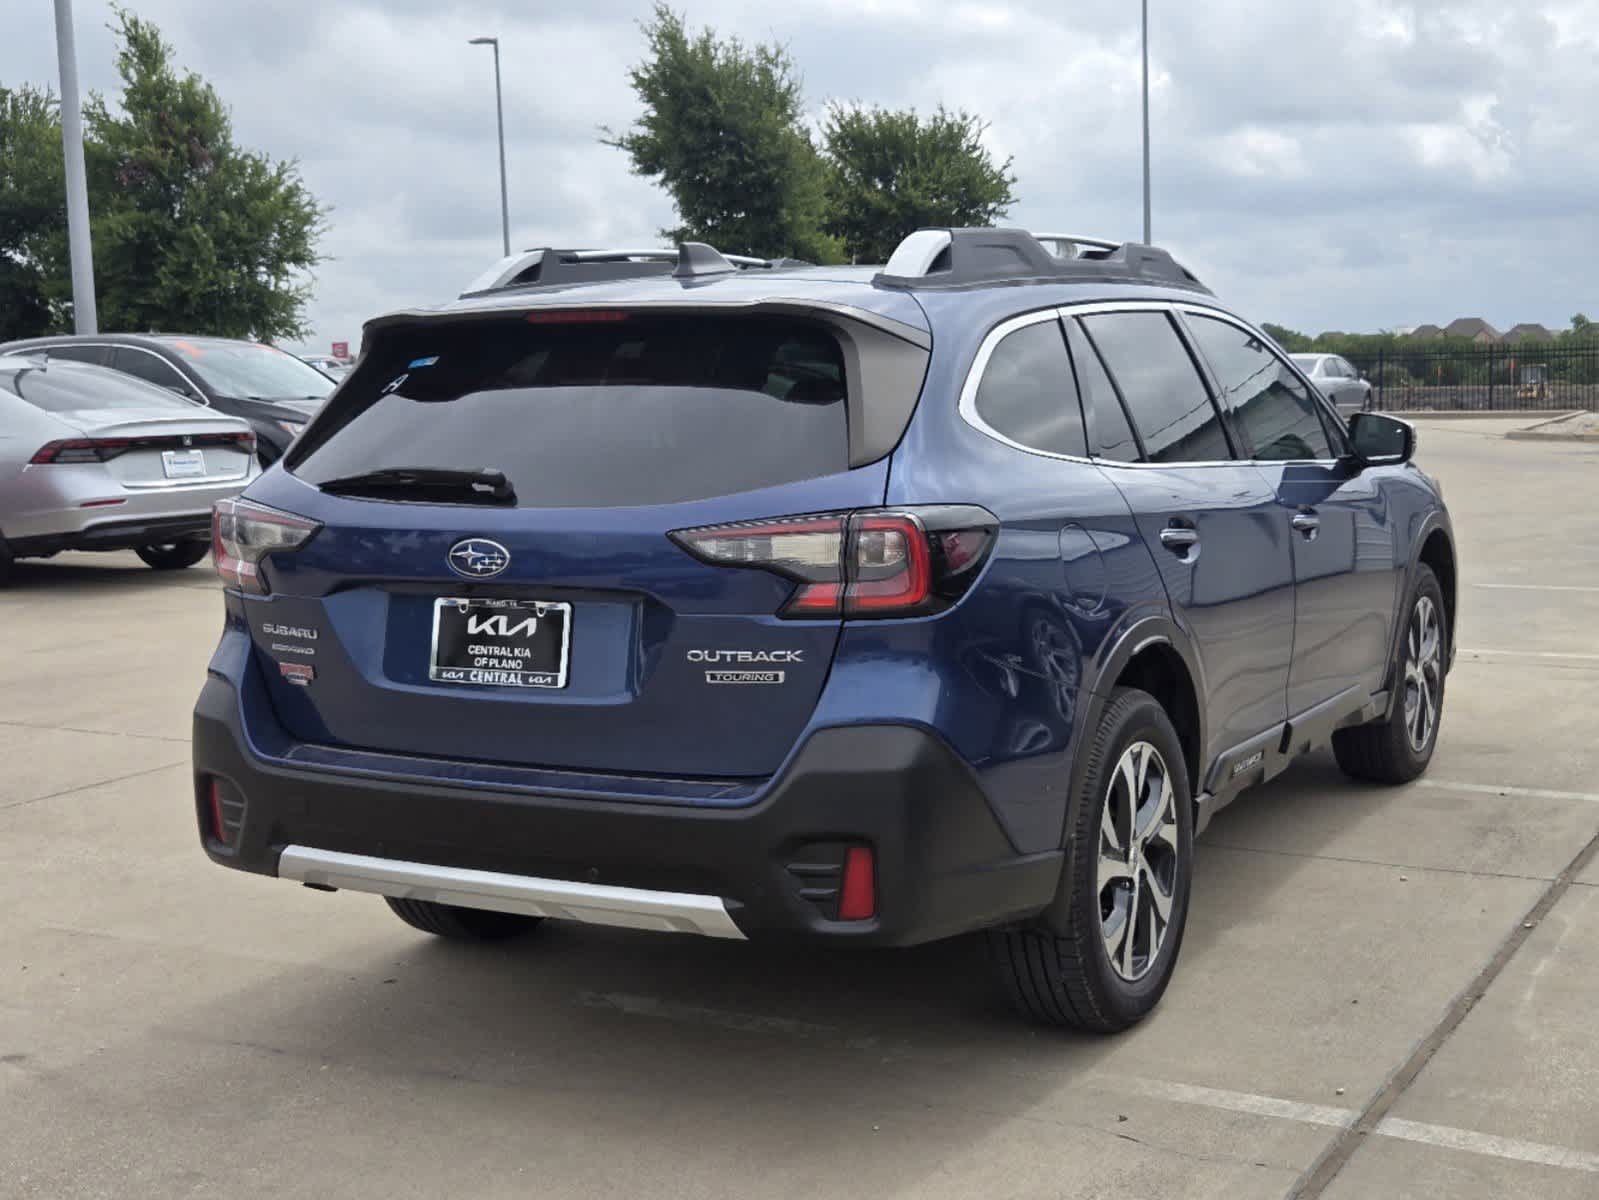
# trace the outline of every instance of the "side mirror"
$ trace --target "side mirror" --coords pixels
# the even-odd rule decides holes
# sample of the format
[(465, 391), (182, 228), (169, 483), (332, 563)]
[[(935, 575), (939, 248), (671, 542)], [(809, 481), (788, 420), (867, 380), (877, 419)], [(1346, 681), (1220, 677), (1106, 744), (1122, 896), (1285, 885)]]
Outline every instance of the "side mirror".
[(1409, 423), (1381, 413), (1363, 411), (1355, 414), (1350, 419), (1349, 426), (1353, 451), (1361, 466), (1394, 465), (1408, 462), (1413, 458), (1416, 446), (1416, 433), (1414, 427)]

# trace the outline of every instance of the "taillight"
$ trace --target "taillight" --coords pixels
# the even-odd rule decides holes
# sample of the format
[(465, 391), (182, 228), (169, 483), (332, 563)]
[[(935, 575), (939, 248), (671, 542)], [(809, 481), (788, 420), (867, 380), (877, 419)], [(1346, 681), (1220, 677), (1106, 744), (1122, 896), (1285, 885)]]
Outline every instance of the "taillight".
[(256, 438), (254, 432), (191, 435), (157, 435), (141, 437), (118, 437), (61, 439), (48, 443), (35, 452), (30, 461), (31, 465), (107, 462), (125, 453), (140, 450), (201, 449), (212, 447), (229, 447), (251, 455), (255, 452)]
[(220, 500), (214, 505), (212, 527), (212, 558), (217, 571), (225, 585), (256, 594), (267, 595), (270, 589), (260, 572), (260, 564), (268, 554), (299, 549), (321, 528), (320, 522), (272, 509), (244, 499)]
[(759, 569), (794, 580), (798, 585), (778, 614), (790, 618), (849, 616), (856, 618), (916, 616), (939, 611), (956, 602), (977, 576), (993, 545), (998, 522), (989, 512), (975, 506), (953, 505), (829, 514), (702, 527), (672, 532), (672, 539), (700, 560), (717, 565)]

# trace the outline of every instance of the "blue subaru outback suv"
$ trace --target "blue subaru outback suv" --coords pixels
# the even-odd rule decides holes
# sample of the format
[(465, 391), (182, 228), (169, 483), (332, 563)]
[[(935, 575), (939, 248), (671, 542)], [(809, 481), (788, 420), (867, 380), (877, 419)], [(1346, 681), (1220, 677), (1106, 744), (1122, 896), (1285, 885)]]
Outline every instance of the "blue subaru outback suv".
[(436, 310), (394, 312), (367, 325), (361, 361), (275, 469), (215, 513), (214, 558), (225, 585), (226, 624), (194, 716), (194, 788), (201, 841), (214, 862), (310, 885), (380, 894), (409, 925), (446, 938), (504, 939), (551, 918), (741, 939), (794, 936), (887, 947), (984, 930), (1015, 1005), (1042, 1022), (1117, 1031), (1151, 1011), (1172, 976), (1189, 906), (1195, 836), (1219, 807), (1325, 741), (1351, 776), (1396, 784), (1422, 773), (1434, 749), (1452, 648), (1457, 574), (1451, 528), (1437, 485), (1412, 464), (1412, 429), (1377, 412), (1342, 421), (1276, 346), (1160, 249), (991, 229), (916, 231), (881, 269), (728, 259), (699, 243), (666, 252), (538, 251), (507, 260), (482, 289)]

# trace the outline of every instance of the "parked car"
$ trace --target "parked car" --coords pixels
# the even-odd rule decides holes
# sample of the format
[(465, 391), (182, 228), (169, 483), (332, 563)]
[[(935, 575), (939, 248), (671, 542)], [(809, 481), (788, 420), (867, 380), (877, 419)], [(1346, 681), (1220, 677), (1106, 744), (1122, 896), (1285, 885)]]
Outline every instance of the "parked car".
[(247, 420), (257, 436), (257, 453), (263, 467), (276, 461), (334, 388), (334, 380), (289, 353), (263, 343), (211, 337), (156, 334), (105, 334), (97, 335), (61, 335), (0, 345), (0, 354), (48, 349), (53, 357), (107, 366), (166, 388), (192, 402)]
[(34, 353), (0, 355), (0, 584), (16, 558), (52, 555), (62, 550), (135, 550), (143, 561), (155, 569), (185, 568), (198, 562), (208, 553), (212, 503), (236, 495), (259, 474), (253, 433), (242, 419), (202, 410), (164, 390), (111, 370)]
[[(504, 939), (551, 918), (741, 939), (793, 937), (885, 947), (985, 930), (1017, 1007), (1038, 1020), (1110, 1032), (1151, 1011), (1173, 973), (1189, 908), (1194, 836), (1220, 807), (1321, 743), (1352, 776), (1397, 784), (1420, 775), (1434, 751), (1453, 639), (1456, 575), (1451, 525), (1437, 485), (1414, 465), (1412, 427), (1374, 412), (1343, 421), (1268, 340), (1161, 249), (1074, 239), (1076, 257), (1052, 254), (1021, 230), (945, 229), (911, 234), (882, 269), (734, 263), (704, 245), (576, 259), (558, 286), (510, 284), (433, 309), (370, 321), (361, 363), (274, 471), (219, 509), (215, 534), (227, 624), (194, 714), (194, 804), (203, 849), (216, 863), (321, 887), (380, 893), (405, 923), (453, 939)], [(648, 266), (634, 277), (582, 284), (583, 261)]]
[(1337, 355), (1323, 354), (1297, 354), (1292, 356), (1293, 361), (1346, 419), (1357, 412), (1368, 411), (1372, 408), (1372, 384), (1347, 360)]
[(313, 355), (303, 357), (302, 361), (323, 373), (336, 382), (340, 381), (349, 371), (351, 364), (341, 359), (331, 356)]

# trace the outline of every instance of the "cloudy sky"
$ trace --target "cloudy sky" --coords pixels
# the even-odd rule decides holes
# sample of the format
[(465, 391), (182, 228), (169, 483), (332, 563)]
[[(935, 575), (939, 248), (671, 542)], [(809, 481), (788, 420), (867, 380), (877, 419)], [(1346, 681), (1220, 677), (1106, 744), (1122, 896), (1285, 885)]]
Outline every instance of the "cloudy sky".
[[(1372, 330), (1479, 314), (1503, 328), (1522, 320), (1563, 327), (1577, 310), (1599, 317), (1599, 3), (1594, 0), (1205, 0), (1151, 0), (1155, 236), (1248, 315), (1309, 330)], [(638, 111), (624, 73), (640, 57), (647, 0), (471, 0), (129, 0), (162, 27), (183, 65), (207, 77), (231, 107), (240, 142), (278, 157), (297, 157), (311, 190), (334, 207), (310, 316), (318, 344), (359, 336), (360, 322), (385, 308), (446, 300), (500, 254), (491, 54), (466, 39), (495, 33), (502, 39), (513, 246), (654, 244), (673, 216), (667, 199), (596, 138), (600, 125), (626, 126)], [(677, 0), (690, 21), (753, 40), (783, 40), (801, 65), (813, 114), (833, 98), (928, 110), (941, 103), (981, 113), (996, 154), (1013, 156), (1019, 200), (1010, 217), (1020, 226), (1136, 239), (1140, 231), (1138, 10), (1135, 0), (784, 0), (783, 4)], [(0, 82), (52, 83), (56, 68), (51, 0), (2, 0)], [(86, 88), (116, 90), (105, 0), (75, 0), (80, 70)]]

